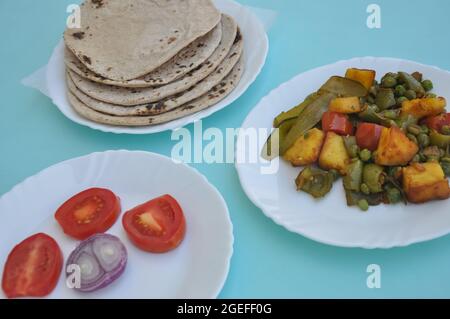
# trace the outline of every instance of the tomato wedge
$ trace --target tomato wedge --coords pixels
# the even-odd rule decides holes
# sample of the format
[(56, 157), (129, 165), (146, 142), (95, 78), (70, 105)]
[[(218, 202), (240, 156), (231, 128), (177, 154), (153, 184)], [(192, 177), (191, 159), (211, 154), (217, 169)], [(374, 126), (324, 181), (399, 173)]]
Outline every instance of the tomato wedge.
[(356, 134), (356, 141), (358, 145), (361, 149), (367, 149), (371, 151), (375, 151), (378, 147), (379, 142), (383, 128), (383, 126), (371, 123), (359, 123)]
[(25, 297), (40, 297), (45, 296), (52, 292), (56, 285), (62, 269), (63, 261), (63, 257), (60, 248), (54, 239), (44, 233), (39, 233), (26, 239), (13, 248), (8, 257), (4, 269), (2, 283), (3, 290), (8, 298)]
[(426, 125), (430, 128), (436, 130), (437, 132), (441, 132), (443, 126), (450, 126), (450, 113), (445, 113), (447, 114), (443, 114), (436, 116), (431, 116), (426, 118), (421, 122)]
[(326, 132), (331, 131), (337, 134), (346, 136), (347, 135), (351, 135), (353, 132), (353, 127), (347, 115), (335, 112), (328, 111), (323, 114), (322, 119), (322, 129)]
[(181, 243), (184, 238), (186, 225), (184, 215), (182, 209), (176, 200), (171, 195), (165, 195), (149, 201), (132, 209), (124, 214), (122, 221), (124, 227), (131, 241), (139, 248), (145, 251), (156, 253), (163, 253), (175, 249)]
[(95, 234), (106, 232), (116, 221), (120, 214), (121, 209), (120, 200), (112, 191), (100, 188), (92, 188), (79, 193), (68, 200), (55, 212), (55, 218), (63, 229), (66, 234), (76, 239), (83, 240)]

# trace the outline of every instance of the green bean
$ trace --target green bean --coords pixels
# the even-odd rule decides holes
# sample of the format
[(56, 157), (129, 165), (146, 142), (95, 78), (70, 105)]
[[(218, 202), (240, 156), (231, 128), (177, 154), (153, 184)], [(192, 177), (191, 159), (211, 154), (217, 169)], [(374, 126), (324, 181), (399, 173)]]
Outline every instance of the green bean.
[(369, 149), (364, 149), (360, 151), (359, 155), (360, 159), (364, 162), (368, 162), (372, 158), (372, 154)]
[(369, 209), (369, 204), (367, 200), (366, 199), (362, 199), (358, 201), (358, 207), (363, 211), (368, 211)]
[(380, 88), (375, 100), (378, 107), (382, 110), (384, 110), (392, 107), (396, 105), (397, 103), (393, 90), (389, 88)]
[(388, 175), (396, 180), (399, 179), (402, 173), (402, 168), (397, 166), (393, 166), (395, 167), (388, 167)]
[(315, 198), (321, 198), (330, 192), (333, 184), (334, 178), (329, 172), (310, 166), (306, 166), (296, 179), (297, 190), (301, 190), (311, 195)]
[(363, 169), (364, 165), (362, 161), (358, 160), (354, 160), (348, 165), (347, 170), (347, 174), (343, 179), (343, 184), (345, 189), (348, 190), (359, 192), (362, 180)]
[(384, 171), (384, 167), (374, 164), (368, 164), (364, 166), (363, 175), (363, 183), (365, 183), (368, 187), (371, 193), (378, 193), (383, 191), (382, 187), (385, 181)]
[(329, 173), (332, 175), (334, 181), (338, 180), (340, 176), (340, 173), (336, 170), (335, 169), (331, 169), (330, 171), (329, 169)]
[(445, 157), (441, 158), (441, 161), (443, 162), (450, 163), (450, 157)]
[(450, 126), (448, 125), (444, 125), (443, 127), (442, 125), (441, 132), (442, 134), (446, 135), (450, 135)]
[(423, 152), (424, 151), (422, 151), (418, 153), (419, 157), (419, 162), (425, 162), (427, 161), (427, 157), (426, 156)]
[(443, 160), (440, 164), (444, 172), (444, 173), (447, 177), (450, 176), (450, 162), (444, 162)]
[(421, 162), (421, 159), (419, 154), (416, 154), (411, 161), (413, 163), (417, 163)]
[(430, 138), (427, 134), (421, 133), (417, 136), (417, 140), (419, 144), (422, 148), (426, 147), (430, 145)]
[(400, 110), (395, 110), (389, 109), (391, 110), (386, 110), (380, 113), (380, 115), (384, 116), (386, 118), (394, 120), (398, 119), (400, 115)]
[(357, 157), (359, 152), (359, 148), (356, 142), (356, 140), (355, 136), (346, 136), (348, 137), (344, 137), (344, 144), (348, 154), (350, 158), (355, 158)]
[(402, 198), (401, 192), (396, 188), (392, 187), (393, 188), (389, 188), (386, 193), (389, 203), (394, 204), (400, 202)]
[(409, 100), (416, 99), (417, 97), (417, 95), (415, 91), (411, 89), (407, 90), (405, 93), (405, 97), (409, 99)]
[(295, 123), (290, 130), (280, 145), (280, 154), (283, 155), (295, 142), (295, 141), (307, 131), (312, 128), (320, 122), (323, 114), (328, 110), (328, 106), (331, 100), (337, 96), (332, 93), (323, 93), (318, 96), (312, 103), (307, 105), (303, 110), (300, 116), (295, 119)]
[(412, 134), (407, 134), (407, 136), (410, 140), (416, 144), (418, 144), (418, 139)]
[(397, 122), (398, 127), (400, 127), (405, 133), (407, 129), (411, 124), (417, 124), (418, 120), (417, 118), (411, 115), (406, 115), (408, 116), (402, 116)]
[(369, 94), (375, 97), (377, 95), (378, 91), (378, 89), (376, 85), (373, 85), (369, 90)]
[(429, 134), (429, 129), (427, 125), (421, 125), (421, 127), (422, 133)]
[(412, 134), (416, 136), (420, 134), (421, 132), (422, 134), (422, 130), (420, 126), (416, 124), (412, 124), (408, 126), (407, 131)]
[(450, 136), (448, 135), (441, 134), (434, 130), (431, 130), (430, 135), (430, 140), (432, 145), (435, 145), (445, 149), (450, 146)]
[(415, 91), (416, 95), (420, 97), (424, 96), (425, 95), (425, 91), (421, 84), (415, 77), (410, 74), (403, 72), (399, 72), (399, 79), (400, 79), (404, 82), (407, 89)]
[(390, 75), (386, 75), (385, 78), (384, 76), (381, 82), (381, 85), (386, 88), (392, 88), (396, 86), (397, 85), (397, 81), (396, 78)]
[(374, 104), (376, 102), (375, 98), (371, 95), (367, 97), (367, 102), (371, 104)]
[(433, 84), (431, 80), (425, 80), (421, 82), (422, 86), (425, 90), (427, 92), (431, 91), (433, 88)]

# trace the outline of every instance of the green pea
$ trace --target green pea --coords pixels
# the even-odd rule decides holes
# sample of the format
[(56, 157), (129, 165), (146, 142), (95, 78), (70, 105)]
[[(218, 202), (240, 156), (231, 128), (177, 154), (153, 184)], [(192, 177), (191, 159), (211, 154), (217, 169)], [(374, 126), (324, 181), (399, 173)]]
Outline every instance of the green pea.
[(436, 94), (432, 93), (428, 93), (424, 96), (427, 98), (435, 98), (438, 96)]
[(411, 90), (407, 90), (405, 93), (405, 97), (409, 99), (409, 100), (416, 99), (417, 95), (415, 91), (410, 89)]
[(368, 186), (366, 185), (368, 184), (362, 183), (360, 186), (360, 190), (363, 194), (368, 195), (370, 194), (370, 190)]
[(430, 145), (430, 140), (429, 136), (423, 133), (422, 133), (417, 136), (417, 141), (418, 141), (420, 146), (424, 148)]
[(396, 188), (389, 188), (387, 191), (387, 197), (390, 203), (394, 204), (399, 202), (401, 199), (401, 195), (400, 191)]
[(385, 110), (387, 111), (383, 111), (382, 114), (384, 117), (390, 119), (394, 119), (392, 120), (398, 119), (399, 115), (399, 114), (398, 110)]
[(408, 98), (404, 97), (406, 96), (402, 96), (398, 98), (397, 99), (396, 101), (398, 106), (401, 107), (403, 102), (408, 101)]
[(416, 144), (418, 144), (418, 140), (415, 135), (411, 134), (407, 134), (407, 136), (410, 140)]
[(372, 156), (371, 151), (367, 149), (362, 149), (364, 150), (361, 150), (359, 155), (361, 160), (364, 162), (366, 162), (370, 161), (370, 160)]
[(382, 86), (386, 88), (392, 88), (396, 86), (397, 85), (397, 81), (396, 78), (390, 75), (386, 75), (382, 80)]
[(362, 199), (358, 201), (358, 207), (363, 211), (368, 211), (369, 207), (369, 204), (367, 200), (366, 199)]
[(431, 91), (433, 88), (433, 84), (431, 80), (425, 80), (421, 82), (422, 86), (425, 90), (427, 92)]
[(405, 95), (403, 94), (405, 94), (407, 90), (406, 89), (403, 85), (397, 85), (395, 88), (395, 94), (400, 97)]

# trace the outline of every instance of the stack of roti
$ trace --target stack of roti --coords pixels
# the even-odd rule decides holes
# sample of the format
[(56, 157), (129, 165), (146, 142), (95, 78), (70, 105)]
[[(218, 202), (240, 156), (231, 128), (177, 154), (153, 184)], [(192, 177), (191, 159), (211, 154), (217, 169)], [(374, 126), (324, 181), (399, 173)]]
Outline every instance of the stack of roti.
[(64, 34), (66, 74), (69, 101), (75, 111), (87, 119), (100, 123), (122, 126), (144, 126), (160, 124), (198, 112), (215, 104), (224, 98), (237, 86), (243, 72), (243, 65), (241, 57), (243, 53), (243, 39), (236, 23), (233, 18), (218, 11), (210, 0), (86, 0), (81, 6), (81, 28), (66, 30)]

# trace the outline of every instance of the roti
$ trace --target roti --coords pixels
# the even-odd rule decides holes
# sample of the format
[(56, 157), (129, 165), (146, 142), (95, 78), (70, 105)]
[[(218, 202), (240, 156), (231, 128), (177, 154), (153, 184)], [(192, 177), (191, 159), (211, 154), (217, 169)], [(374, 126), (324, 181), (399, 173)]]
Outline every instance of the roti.
[(87, 0), (80, 6), (81, 28), (66, 29), (64, 36), (66, 45), (88, 69), (103, 77), (117, 81), (124, 81), (138, 78), (153, 71), (168, 61), (189, 44), (211, 31), (220, 21), (221, 15), (210, 0)]
[(222, 64), (227, 62), (226, 56), (230, 54), (231, 50), (234, 50), (233, 54), (238, 54), (242, 51), (243, 45), (242, 36), (237, 31), (232, 39), (229, 33), (225, 33), (220, 45), (215, 51), (210, 59), (209, 59), (199, 67), (182, 78), (165, 86), (154, 88), (130, 88), (116, 87), (98, 83), (85, 79), (74, 72), (70, 70), (68, 71), (78, 89), (87, 95), (95, 99), (112, 104), (127, 106), (131, 106), (156, 102), (185, 91), (204, 79)]
[(162, 86), (182, 77), (186, 74), (193, 70), (206, 61), (213, 53), (218, 46), (222, 38), (222, 21), (210, 32), (204, 36), (196, 40), (180, 51), (177, 55), (157, 69), (146, 75), (140, 78), (126, 81), (116, 81), (108, 79), (96, 74), (90, 70), (66, 47), (65, 50), (65, 65), (71, 70), (81, 76), (92, 81), (109, 85), (128, 87), (143, 87)]
[(158, 115), (148, 116), (115, 116), (102, 113), (89, 108), (74, 95), (70, 92), (68, 92), (69, 101), (76, 112), (85, 118), (95, 122), (109, 125), (122, 126), (145, 126), (161, 124), (175, 120), (198, 112), (218, 103), (232, 92), (238, 84), (242, 76), (244, 70), (242, 58), (234, 67), (228, 76), (218, 85), (213, 88), (206, 94), (172, 111)]
[(70, 91), (81, 101), (89, 107), (93, 109), (104, 113), (121, 116), (144, 115), (154, 115), (168, 112), (197, 98), (205, 94), (217, 85), (224, 85), (223, 79), (228, 75), (239, 60), (242, 53), (242, 37), (238, 42), (234, 44), (226, 59), (222, 63), (213, 73), (186, 91), (180, 93), (160, 101), (143, 105), (131, 106), (124, 106), (108, 103), (94, 99), (78, 89), (71, 76), (72, 75), (68, 75), (68, 86)]

